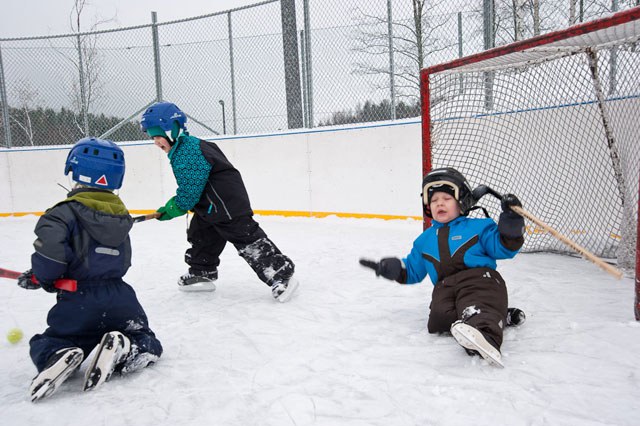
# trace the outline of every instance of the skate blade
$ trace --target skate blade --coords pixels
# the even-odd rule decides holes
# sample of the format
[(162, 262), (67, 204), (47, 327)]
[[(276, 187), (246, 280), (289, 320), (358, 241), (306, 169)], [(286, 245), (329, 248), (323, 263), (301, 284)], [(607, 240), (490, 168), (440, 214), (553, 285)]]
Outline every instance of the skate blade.
[(291, 278), (288, 283), (287, 287), (285, 290), (276, 300), (281, 303), (284, 303), (290, 300), (297, 289), (299, 285), (299, 281), (295, 278)]
[(179, 290), (183, 292), (212, 292), (216, 290), (216, 287), (213, 281), (208, 281), (204, 282), (200, 282), (193, 284), (186, 285), (182, 285), (178, 284)]
[[(82, 350), (78, 348), (69, 351), (55, 364), (53, 370), (51, 367), (47, 369), (51, 376), (50, 378), (44, 378), (41, 384), (30, 390), (31, 401), (35, 402), (41, 399), (51, 396), (59, 387), (76, 369), (82, 362), (84, 357)], [(54, 368), (59, 365), (59, 368)]]
[[(499, 351), (491, 346), (490, 348), (486, 346), (490, 345), (482, 336), (481, 332), (466, 324), (457, 324), (456, 326), (452, 327), (451, 332), (453, 336), (460, 345), (468, 349), (475, 350), (486, 360), (491, 364), (500, 368), (504, 368)], [(478, 341), (482, 338), (483, 342)]]
[(85, 373), (85, 379), (83, 387), (83, 391), (88, 391), (96, 388), (109, 380), (112, 374), (119, 355), (118, 350), (117, 340), (120, 333), (116, 334), (109, 332), (104, 335), (99, 345), (95, 355), (91, 361)]

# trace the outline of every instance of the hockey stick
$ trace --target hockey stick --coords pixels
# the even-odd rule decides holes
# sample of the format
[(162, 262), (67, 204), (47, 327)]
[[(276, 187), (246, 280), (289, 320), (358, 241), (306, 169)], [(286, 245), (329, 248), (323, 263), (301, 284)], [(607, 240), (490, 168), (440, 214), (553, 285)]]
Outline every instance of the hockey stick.
[(135, 217), (133, 218), (133, 222), (136, 223), (144, 221), (151, 219), (156, 219), (160, 217), (161, 215), (161, 213), (155, 212), (150, 214)]
[[(77, 291), (77, 284), (76, 280), (62, 278), (55, 280), (54, 285), (57, 289), (66, 291), (73, 292)], [(23, 273), (2, 268), (0, 268), (0, 278), (17, 279)], [(32, 275), (32, 282), (35, 284), (39, 284), (35, 277)]]
[[(588, 260), (592, 262), (619, 280), (623, 277), (623, 272), (599, 258), (588, 250), (551, 227), (532, 214), (521, 207), (517, 206), (511, 206), (510, 208), (520, 215), (528, 219), (574, 250)], [(488, 193), (502, 201), (502, 195), (485, 185), (481, 185), (472, 191), (473, 196), (477, 201), (484, 195)]]
[[(54, 284), (55, 288), (62, 290), (73, 292), (77, 291), (77, 280), (63, 278), (55, 280)], [(0, 268), (0, 278), (14, 279), (18, 279), (21, 274), (21, 272)], [(150, 219), (154, 219), (160, 217), (162, 214), (155, 212), (147, 215), (134, 217), (133, 220), (134, 223), (141, 222)], [(32, 282), (35, 284), (39, 284), (36, 278), (32, 276)]]

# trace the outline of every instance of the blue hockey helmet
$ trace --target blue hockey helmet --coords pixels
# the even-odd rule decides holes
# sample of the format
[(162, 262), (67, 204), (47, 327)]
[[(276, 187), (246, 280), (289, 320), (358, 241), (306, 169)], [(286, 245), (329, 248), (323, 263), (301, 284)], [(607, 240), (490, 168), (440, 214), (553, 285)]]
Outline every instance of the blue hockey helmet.
[(465, 177), (456, 169), (448, 167), (431, 170), (423, 179), (423, 194), (422, 192), (424, 211), (427, 216), (431, 218), (430, 204), (432, 195), (436, 192), (445, 192), (453, 196), (457, 201), (460, 207), (462, 215), (467, 215), (474, 205), (476, 201), (472, 194), (472, 191)]
[(72, 148), (67, 157), (65, 165), (65, 176), (71, 171), (73, 180), (81, 184), (93, 187), (112, 190), (119, 189), (122, 185), (125, 172), (125, 162), (123, 150), (113, 142), (109, 140), (100, 139), (93, 137), (88, 137), (79, 140)]
[(166, 136), (170, 138), (169, 140), (175, 140), (178, 136), (181, 130), (186, 130), (187, 116), (175, 104), (168, 102), (159, 102), (152, 105), (143, 113), (141, 121), (141, 127), (142, 131), (148, 133), (150, 137), (157, 136)]

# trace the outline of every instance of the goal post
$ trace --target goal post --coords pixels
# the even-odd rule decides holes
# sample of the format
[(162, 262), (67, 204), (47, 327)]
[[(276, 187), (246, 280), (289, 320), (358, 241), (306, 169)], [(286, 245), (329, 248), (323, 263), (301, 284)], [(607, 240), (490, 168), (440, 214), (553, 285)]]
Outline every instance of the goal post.
[[(452, 166), (460, 170), (473, 186), (485, 184), (499, 192), (516, 194), (531, 213), (598, 256), (614, 262), (629, 275), (640, 277), (638, 223), (640, 162), (640, 6), (604, 18), (496, 48), (421, 70), (423, 174), (436, 167)], [(570, 249), (545, 231), (529, 224), (523, 252), (571, 253)], [(480, 203), (496, 218), (500, 208), (498, 201), (485, 196)], [(640, 320), (640, 281), (636, 278), (636, 318)]]

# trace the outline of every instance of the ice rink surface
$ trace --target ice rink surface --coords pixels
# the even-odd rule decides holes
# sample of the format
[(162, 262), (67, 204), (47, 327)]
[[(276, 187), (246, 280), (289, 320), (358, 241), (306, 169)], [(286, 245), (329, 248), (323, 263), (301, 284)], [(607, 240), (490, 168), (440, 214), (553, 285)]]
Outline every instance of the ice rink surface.
[[(132, 232), (133, 265), (124, 279), (134, 287), (165, 352), (157, 364), (133, 375), (113, 378), (101, 388), (83, 394), (80, 374), (73, 375), (54, 396), (34, 404), (27, 398), (27, 388), (36, 371), (29, 357), (28, 338), (46, 329), (46, 315), (55, 297), (41, 290), (26, 291), (7, 278), (0, 281), (0, 332), (19, 326), (26, 336), (19, 344), (0, 343), (0, 410), (5, 425), (215, 425), (382, 425), (637, 425), (640, 417), (640, 323), (633, 318), (634, 281), (628, 277), (618, 281), (584, 259), (548, 254), (520, 254), (514, 259), (498, 263), (510, 291), (510, 305), (525, 309), (528, 321), (520, 328), (507, 328), (502, 350), (505, 369), (496, 369), (477, 357), (469, 357), (450, 335), (430, 335), (426, 329), (432, 286), (428, 279), (420, 285), (403, 286), (376, 277), (358, 264), (359, 257), (405, 256), (421, 230), (421, 222), (331, 218), (291, 218), (269, 216), (256, 218), (278, 247), (294, 261), (301, 288), (288, 304), (277, 303), (230, 244), (223, 253), (216, 293), (181, 293), (176, 286), (177, 277), (185, 272), (186, 222), (182, 217), (169, 222), (150, 221), (136, 224)], [(22, 271), (29, 268), (36, 216), (0, 218), (0, 267)]]

